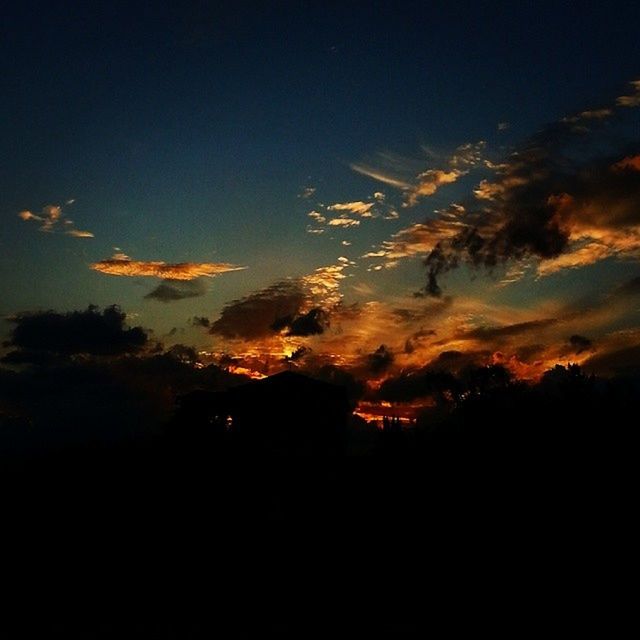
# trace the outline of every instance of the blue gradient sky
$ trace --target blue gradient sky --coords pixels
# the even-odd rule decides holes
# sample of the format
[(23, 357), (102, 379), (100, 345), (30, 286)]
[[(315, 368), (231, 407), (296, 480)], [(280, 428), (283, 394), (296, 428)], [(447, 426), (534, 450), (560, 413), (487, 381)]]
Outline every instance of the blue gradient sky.
[[(68, 310), (116, 303), (161, 338), (239, 354), (254, 347), (246, 339), (225, 344), (225, 337), (191, 327), (189, 317), (205, 316), (213, 323), (227, 304), (287, 278), (303, 278), (319, 268), (351, 261), (335, 283), (342, 307), (378, 308), (378, 319), (398, 309), (428, 304), (412, 295), (426, 285), (424, 254), (400, 259), (394, 267), (370, 270), (386, 262), (363, 257), (399, 232), (438, 216), (433, 212), (469, 199), (482, 179), (493, 179), (483, 162), (502, 163), (531, 136), (570, 115), (614, 104), (620, 96), (634, 94), (628, 83), (640, 78), (639, 5), (632, 3), (540, 2), (341, 2), (9, 3), (0, 26), (0, 209), (4, 223), (0, 228), (1, 315), (44, 309)], [(565, 318), (584, 298), (598, 300), (640, 273), (636, 252), (616, 249), (598, 261), (540, 276), (524, 257), (531, 270), (510, 285), (502, 282), (513, 261), (492, 275), (483, 270), (456, 269), (440, 278), (444, 296), (455, 301), (439, 335), (453, 336), (451, 326), (503, 326), (549, 316)], [(159, 278), (110, 276), (88, 267), (119, 252), (139, 261), (230, 263), (248, 268), (205, 279), (206, 293), (167, 303), (144, 297), (160, 283)], [(353, 170), (353, 165), (392, 171), (413, 184), (429, 169), (444, 169), (462, 145), (484, 141), (481, 163), (407, 207), (407, 192)], [(595, 156), (594, 145), (617, 161), (640, 153), (638, 109), (625, 109), (608, 127), (606, 140), (575, 144), (575, 157)], [(531, 337), (529, 342), (543, 341), (555, 355), (568, 332), (588, 333), (617, 346), (618, 329), (636, 329), (638, 312), (634, 302), (614, 317), (580, 326), (567, 325), (555, 336)], [(384, 193), (379, 216), (347, 229), (320, 225), (323, 234), (309, 234), (310, 210), (331, 219), (328, 207), (337, 203), (374, 202), (374, 192)], [(38, 221), (19, 218), (21, 210), (39, 216), (47, 205), (63, 205), (63, 214), (74, 224), (43, 232)], [(384, 329), (352, 329), (351, 362), (384, 339)], [(323, 336), (311, 338), (314, 354), (342, 348), (339, 318)], [(391, 341), (398, 352), (408, 336), (433, 321), (419, 319)], [(74, 237), (61, 232), (70, 228), (90, 231), (94, 237)], [(426, 345), (422, 358), (433, 358), (438, 346)], [(454, 337), (443, 348), (466, 348)], [(372, 326), (366, 311), (358, 322)]]

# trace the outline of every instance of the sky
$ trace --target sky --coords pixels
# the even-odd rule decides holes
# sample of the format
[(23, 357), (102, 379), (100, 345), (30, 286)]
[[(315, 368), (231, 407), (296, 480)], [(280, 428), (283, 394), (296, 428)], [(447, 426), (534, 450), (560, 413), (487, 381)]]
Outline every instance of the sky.
[(504, 364), (515, 376), (533, 380), (554, 363), (576, 362), (606, 376), (640, 366), (640, 52), (637, 39), (640, 5), (627, 2), (186, 2), (163, 3), (9, 2), (0, 25), (0, 214), (0, 312), (5, 353), (23, 345), (15, 332), (35, 317), (119, 305), (130, 327), (144, 327), (165, 349), (180, 343), (197, 349), (203, 361), (232, 363), (236, 370), (261, 376), (291, 365), (312, 370), (329, 362), (371, 382), (422, 367)]

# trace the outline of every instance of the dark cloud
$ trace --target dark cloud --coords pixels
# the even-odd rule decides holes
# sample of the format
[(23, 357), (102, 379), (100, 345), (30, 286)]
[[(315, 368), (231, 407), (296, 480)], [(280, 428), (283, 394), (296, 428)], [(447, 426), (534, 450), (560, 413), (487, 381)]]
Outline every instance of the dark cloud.
[(632, 296), (636, 295), (640, 295), (640, 275), (624, 283), (614, 290), (614, 295), (622, 297)]
[(209, 328), (211, 323), (207, 317), (201, 316), (195, 316), (190, 319), (190, 323), (194, 326), (206, 328)]
[[(90, 357), (53, 361), (45, 367), (32, 367), (14, 371), (0, 367), (0, 457), (16, 452), (41, 451), (78, 444), (112, 442), (161, 434), (174, 411), (176, 396), (199, 388), (219, 390), (247, 381), (246, 377), (230, 373), (214, 365), (203, 367), (193, 366), (194, 351), (188, 347), (177, 345), (168, 352), (149, 356), (146, 352), (141, 356), (128, 354), (110, 359)], [(10, 415), (2, 410), (11, 407)]]
[(166, 352), (168, 356), (172, 357), (182, 362), (193, 364), (197, 363), (199, 359), (196, 350), (192, 347), (181, 344), (175, 344)]
[(443, 371), (456, 373), (465, 368), (484, 365), (491, 356), (491, 352), (486, 350), (461, 352), (456, 350), (448, 350), (441, 353), (429, 363), (425, 368), (426, 371), (434, 372)]
[(515, 355), (519, 361), (526, 363), (534, 362), (542, 356), (547, 349), (546, 345), (537, 343), (535, 344), (529, 344), (518, 347), (515, 350)]
[(383, 344), (371, 354), (367, 358), (368, 369), (375, 374), (382, 373), (390, 367), (394, 360), (393, 353)]
[(602, 375), (636, 376), (640, 375), (640, 346), (631, 346), (599, 354), (593, 356), (583, 363), (583, 367), (587, 371)]
[(203, 296), (207, 291), (205, 283), (202, 279), (188, 280), (165, 280), (144, 297), (147, 299), (154, 299), (164, 303), (168, 303), (185, 299)]
[(436, 331), (432, 329), (422, 329), (412, 334), (405, 342), (404, 351), (407, 354), (413, 353), (415, 351), (416, 347), (423, 343), (427, 339), (432, 337), (436, 335)]
[[(405, 372), (384, 381), (378, 392), (378, 397), (382, 400), (394, 402), (410, 402), (419, 398), (435, 397), (438, 403), (460, 400), (464, 392), (476, 394), (507, 386), (511, 380), (511, 374), (503, 365), (483, 364), (480, 360), (472, 361), (458, 357), (465, 355), (458, 352), (445, 352), (436, 364), (431, 364), (418, 370)], [(453, 370), (446, 367), (450, 362), (458, 368)]]
[(148, 344), (148, 335), (142, 327), (127, 328), (126, 317), (119, 307), (113, 305), (101, 311), (95, 306), (90, 306), (84, 311), (76, 311), (62, 314), (51, 311), (19, 315), (11, 320), (15, 325), (7, 345), (24, 352), (46, 352), (64, 355), (81, 354), (104, 355), (113, 355), (138, 352)]
[(499, 327), (479, 327), (461, 334), (460, 337), (487, 340), (504, 337), (510, 337), (519, 335), (551, 326), (557, 323), (558, 319), (552, 318), (544, 319), (513, 324)]
[(287, 317), (297, 317), (305, 301), (305, 294), (302, 287), (298, 281), (290, 280), (284, 280), (239, 300), (233, 301), (224, 307), (218, 319), (210, 325), (210, 333), (221, 335), (227, 338), (254, 339), (274, 334), (273, 324), (279, 319)]
[[(608, 113), (606, 118), (588, 118), (588, 126), (577, 126), (574, 118), (550, 125), (524, 143), (497, 170), (495, 180), (483, 180), (474, 193), (476, 197), (465, 202), (465, 215), (450, 223), (451, 233), (443, 235), (424, 260), (427, 271), (426, 294), (440, 296), (439, 276), (463, 264), (491, 269), (508, 261), (533, 257), (543, 262), (554, 260), (566, 253), (574, 256), (542, 268), (539, 273), (550, 273), (560, 268), (581, 266), (609, 256), (636, 251), (639, 240), (636, 233), (633, 244), (615, 233), (640, 224), (640, 161), (628, 153), (629, 147), (623, 148), (600, 120), (610, 121)], [(429, 228), (448, 223), (442, 220), (428, 223)], [(632, 142), (637, 152), (638, 140)]]
[(398, 377), (389, 378), (383, 382), (378, 392), (378, 396), (381, 400), (393, 402), (410, 402), (417, 399), (448, 392), (456, 392), (459, 384), (454, 375), (445, 371), (432, 371), (424, 368), (416, 371), (401, 373)]
[(55, 364), (59, 364), (61, 360), (61, 356), (49, 352), (25, 350), (15, 350), (8, 353), (0, 359), (3, 364), (16, 365), (24, 365), (47, 366)]
[(586, 337), (578, 334), (575, 334), (569, 337), (569, 343), (575, 353), (579, 354), (592, 348), (592, 341)]
[(365, 391), (365, 387), (364, 383), (356, 378), (353, 373), (335, 365), (326, 363), (314, 365), (311, 361), (305, 361), (304, 373), (316, 379), (340, 386), (346, 389), (348, 396), (355, 407), (356, 401), (362, 397)]
[(283, 359), (287, 362), (296, 362), (300, 360), (306, 356), (311, 350), (305, 346), (301, 346), (292, 353)]
[(272, 328), (275, 331), (284, 331), (286, 335), (303, 337), (306, 336), (322, 334), (329, 325), (329, 320), (328, 313), (322, 308), (316, 307), (304, 314), (296, 316), (289, 315), (278, 319), (273, 323)]

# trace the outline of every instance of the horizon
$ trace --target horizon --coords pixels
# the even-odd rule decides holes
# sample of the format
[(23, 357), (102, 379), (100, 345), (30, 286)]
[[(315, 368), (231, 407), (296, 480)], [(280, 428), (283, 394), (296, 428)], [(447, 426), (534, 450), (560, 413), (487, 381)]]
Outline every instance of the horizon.
[[(491, 11), (467, 2), (458, 13), (442, 2), (426, 8), (412, 3), (297, 4), (240, 2), (230, 8), (204, 2), (148, 8), (105, 3), (59, 10), (25, 3), (11, 7), (2, 34), (4, 78), (3, 194), (0, 267), (5, 285), (1, 302), (4, 368), (13, 369), (71, 359), (107, 361), (120, 355), (172, 353), (197, 368), (211, 364), (257, 379), (289, 368), (313, 375), (334, 367), (364, 384), (371, 399), (383, 383), (422, 370), (444, 370), (456, 375), (470, 367), (501, 365), (517, 380), (535, 382), (555, 364), (577, 364), (600, 376), (636, 375), (640, 366), (640, 73), (632, 24), (640, 9), (621, 5), (614, 11), (541, 2), (533, 8), (493, 2)], [(559, 37), (547, 29), (550, 22), (576, 26)]]

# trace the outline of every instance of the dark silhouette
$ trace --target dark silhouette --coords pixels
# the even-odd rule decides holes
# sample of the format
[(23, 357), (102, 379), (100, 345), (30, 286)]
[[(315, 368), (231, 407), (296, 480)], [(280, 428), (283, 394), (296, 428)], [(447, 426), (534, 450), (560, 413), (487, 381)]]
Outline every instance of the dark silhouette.
[(264, 379), (254, 381), (220, 392), (194, 391), (180, 398), (174, 426), (176, 430), (215, 439), (221, 444), (229, 443), (247, 453), (291, 455), (314, 455), (344, 453), (349, 404), (345, 390), (341, 387), (293, 372), (286, 371)]
[[(211, 637), (221, 630), (252, 636), (267, 631), (307, 632), (344, 630), (368, 635), (381, 630), (397, 633), (433, 628), (434, 615), (444, 614), (448, 627), (488, 589), (497, 575), (503, 583), (498, 618), (507, 606), (528, 621), (531, 614), (516, 580), (535, 584), (534, 615), (540, 616), (540, 592), (553, 593), (556, 567), (593, 589), (595, 549), (615, 549), (597, 534), (596, 523), (602, 522), (616, 532), (616, 514), (630, 512), (619, 475), (633, 468), (621, 454), (634, 450), (634, 416), (640, 408), (639, 377), (598, 378), (573, 365), (553, 367), (534, 385), (514, 380), (502, 366), (476, 367), (456, 357), (457, 370), (424, 368), (389, 379), (375, 391), (338, 366), (323, 367), (313, 373), (323, 381), (289, 371), (253, 382), (216, 366), (196, 367), (194, 350), (179, 346), (159, 355), (74, 360), (72, 356), (0, 369), (0, 420), (2, 444), (4, 579), (11, 592), (4, 600), (0, 624), (20, 629), (22, 636), (58, 629), (87, 637), (113, 637), (132, 629), (156, 637)], [(11, 456), (11, 439), (30, 434), (39, 440), (73, 431), (76, 437), (61, 445)], [(389, 402), (382, 424), (374, 426), (351, 412), (359, 398)], [(425, 404), (415, 423), (401, 420), (401, 406)], [(329, 595), (313, 598), (309, 583), (332, 584)], [(494, 621), (490, 609), (478, 607), (473, 619)], [(565, 606), (566, 578), (555, 597)]]

